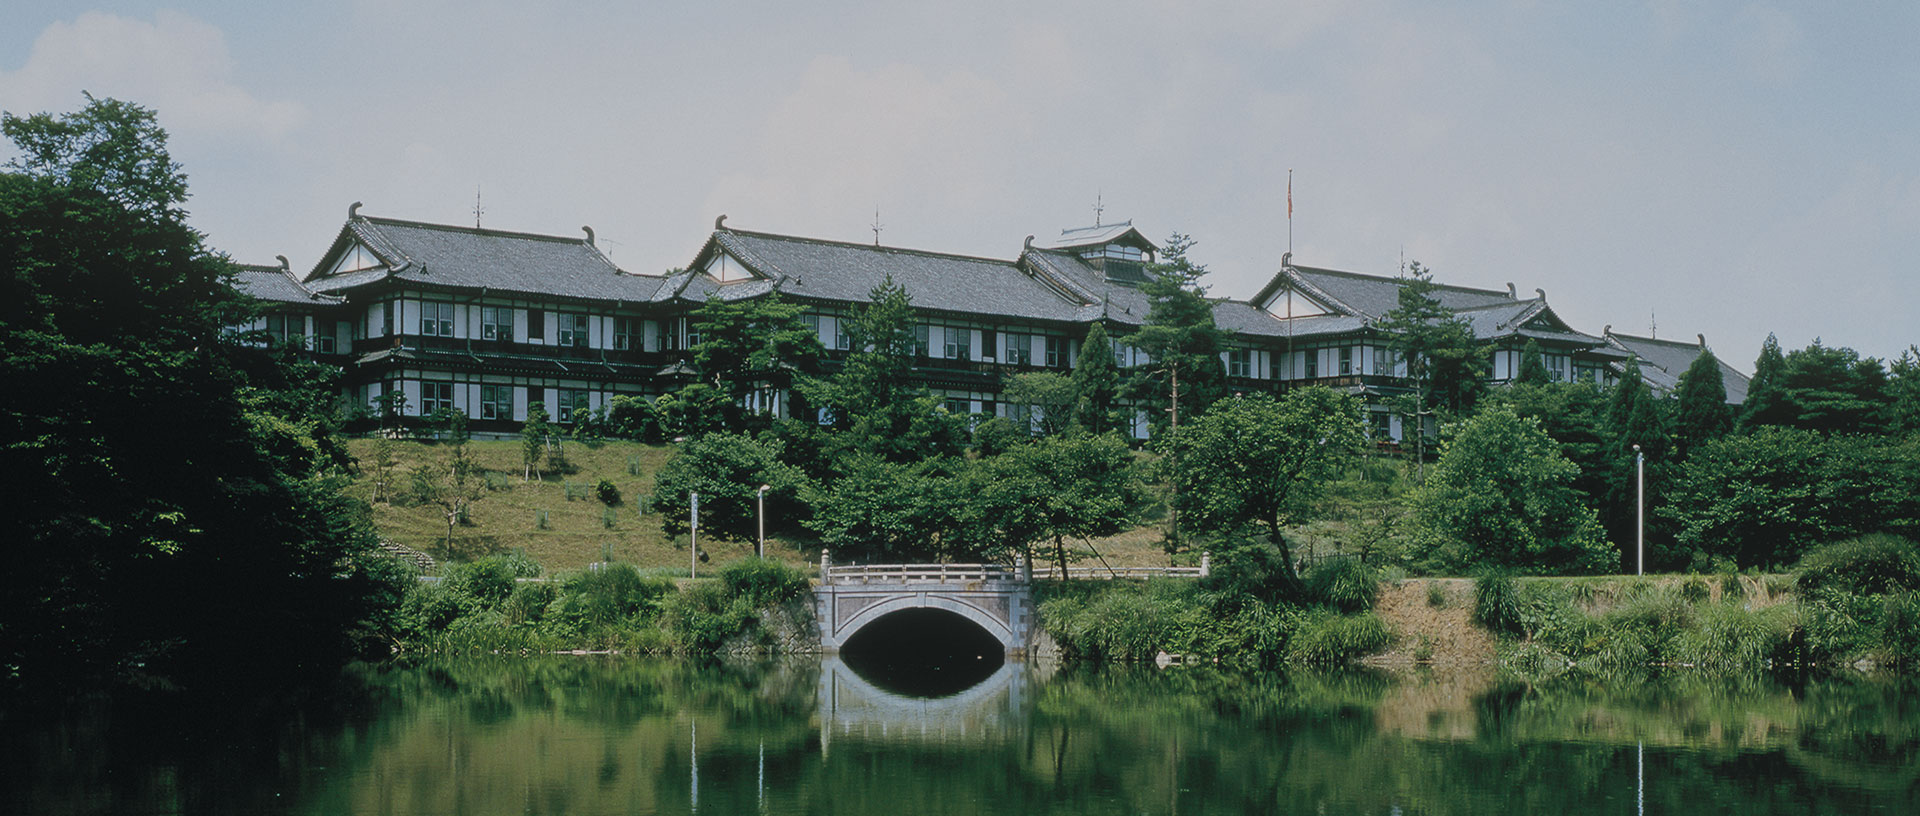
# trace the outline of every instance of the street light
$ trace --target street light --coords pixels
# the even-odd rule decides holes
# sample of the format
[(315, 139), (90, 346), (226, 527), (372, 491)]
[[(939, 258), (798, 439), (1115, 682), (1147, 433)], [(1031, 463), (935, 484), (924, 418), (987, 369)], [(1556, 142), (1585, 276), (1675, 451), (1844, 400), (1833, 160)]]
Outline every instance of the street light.
[(758, 521), (758, 540), (756, 546), (756, 558), (764, 558), (765, 537), (765, 509), (764, 505), (766, 493), (770, 489), (770, 485), (764, 484), (757, 489)]
[(699, 500), (697, 492), (689, 492), (690, 502), (690, 579), (697, 577), (698, 550), (697, 541)]
[(1639, 444), (1634, 444), (1632, 448), (1635, 454), (1636, 465), (1637, 523), (1637, 543), (1636, 574), (1644, 577), (1645, 523), (1645, 491), (1644, 468), (1644, 452)]

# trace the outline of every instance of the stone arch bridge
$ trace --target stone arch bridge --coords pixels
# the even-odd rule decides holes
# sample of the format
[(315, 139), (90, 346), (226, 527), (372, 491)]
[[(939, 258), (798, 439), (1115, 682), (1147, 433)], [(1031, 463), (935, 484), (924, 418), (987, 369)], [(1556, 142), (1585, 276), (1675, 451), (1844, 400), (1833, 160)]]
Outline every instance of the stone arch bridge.
[[(816, 597), (816, 614), (823, 651), (837, 652), (864, 628), (893, 613), (916, 609), (938, 609), (974, 624), (1001, 644), (1009, 656), (1024, 656), (1033, 632), (1034, 608), (1032, 586), (1034, 579), (1062, 578), (1057, 568), (1036, 574), (1030, 568), (996, 564), (833, 565), (823, 551)], [(1203, 555), (1201, 566), (1153, 568), (1069, 568), (1065, 578), (1143, 578), (1159, 576), (1202, 577), (1209, 572), (1208, 558)]]

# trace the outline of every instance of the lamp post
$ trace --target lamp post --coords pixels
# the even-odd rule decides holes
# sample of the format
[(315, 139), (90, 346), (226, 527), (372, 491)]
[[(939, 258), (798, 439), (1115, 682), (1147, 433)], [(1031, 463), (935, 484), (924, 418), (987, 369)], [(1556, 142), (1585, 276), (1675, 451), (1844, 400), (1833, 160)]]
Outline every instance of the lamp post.
[(1644, 453), (1639, 443), (1632, 446), (1635, 455), (1636, 473), (1637, 516), (1637, 536), (1636, 575), (1644, 577), (1645, 523), (1645, 492), (1644, 469)]
[(697, 577), (698, 550), (697, 543), (698, 517), (699, 501), (697, 492), (690, 492), (690, 566), (689, 579)]
[(764, 505), (766, 493), (771, 487), (767, 484), (762, 484), (757, 491), (758, 537), (756, 548), (756, 558), (764, 558), (765, 534), (765, 509)]

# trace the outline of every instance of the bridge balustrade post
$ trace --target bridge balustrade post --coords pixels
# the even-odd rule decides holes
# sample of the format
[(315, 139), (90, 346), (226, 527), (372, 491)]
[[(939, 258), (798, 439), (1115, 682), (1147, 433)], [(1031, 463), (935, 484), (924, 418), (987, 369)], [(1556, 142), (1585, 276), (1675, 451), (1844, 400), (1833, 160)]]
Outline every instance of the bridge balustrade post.
[(823, 585), (831, 584), (831, 563), (828, 549), (823, 548), (821, 552), (820, 561), (820, 580)]
[(1210, 576), (1210, 551), (1203, 551), (1200, 566), (1200, 570), (1199, 575), (1204, 578)]
[(1024, 583), (1031, 583), (1033, 579), (1032, 566), (1032, 554), (1030, 551), (1023, 554), (1019, 572), (1019, 580)]

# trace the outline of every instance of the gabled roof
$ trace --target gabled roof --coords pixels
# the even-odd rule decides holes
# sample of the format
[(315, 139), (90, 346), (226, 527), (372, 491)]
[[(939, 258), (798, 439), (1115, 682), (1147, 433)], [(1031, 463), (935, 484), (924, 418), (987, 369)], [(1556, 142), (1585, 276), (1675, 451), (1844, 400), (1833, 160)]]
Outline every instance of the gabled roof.
[[(435, 286), (482, 288), (498, 292), (589, 299), (644, 301), (650, 299), (663, 282), (662, 277), (624, 273), (594, 247), (590, 235), (578, 238), (544, 235), (363, 216), (354, 211), (328, 251), (305, 279), (307, 285), (319, 291), (337, 291), (388, 278)], [(379, 267), (334, 275), (327, 274), (341, 256), (358, 244), (380, 260)]]
[(1157, 252), (1159, 247), (1132, 226), (1131, 219), (1121, 223), (1064, 229), (1059, 236), (1045, 243), (1043, 249), (1075, 250), (1117, 243), (1137, 248), (1147, 252)]
[(1508, 301), (1491, 305), (1457, 310), (1455, 314), (1467, 320), (1477, 339), (1488, 340), (1510, 337), (1521, 337), (1594, 346), (1603, 345), (1604, 339), (1574, 330), (1553, 311), (1543, 296), (1522, 301)]
[(1151, 300), (1136, 287), (1111, 281), (1104, 272), (1070, 251), (1042, 249), (1029, 246), (1016, 262), (1032, 276), (1078, 301), (1084, 307), (1082, 321), (1104, 319), (1127, 325), (1142, 325), (1151, 307)]
[[(1253, 297), (1252, 302), (1264, 308), (1290, 285), (1339, 312), (1375, 320), (1397, 307), (1401, 279), (1321, 268), (1298, 266), (1287, 262), (1275, 277)], [(1441, 284), (1436, 284), (1432, 294), (1442, 307), (1454, 312), (1516, 302), (1513, 293)]]
[[(1647, 384), (1662, 393), (1671, 393), (1677, 390), (1679, 378), (1702, 352), (1708, 350), (1703, 336), (1697, 336), (1697, 342), (1675, 341), (1613, 333), (1609, 328), (1604, 335), (1609, 345), (1639, 358), (1642, 377)], [(1745, 402), (1751, 378), (1716, 356), (1727, 396), (1727, 403), (1737, 405)], [(1614, 366), (1624, 372), (1625, 365)]]
[(914, 306), (919, 309), (998, 316), (1007, 318), (1058, 321), (1085, 320), (1081, 308), (1088, 305), (1072, 293), (1038, 279), (1012, 261), (738, 230), (722, 226), (714, 231), (688, 268), (703, 268), (716, 253), (724, 252), (763, 280), (721, 284), (700, 273), (685, 273), (667, 280), (675, 296), (698, 301), (717, 291), (722, 297), (751, 296), (774, 289), (789, 297), (856, 304), (869, 302), (871, 291), (890, 276), (911, 294)]
[(236, 274), (234, 280), (237, 290), (262, 301), (277, 303), (305, 305), (329, 305), (343, 302), (343, 298), (316, 292), (301, 283), (286, 266), (235, 264)]

